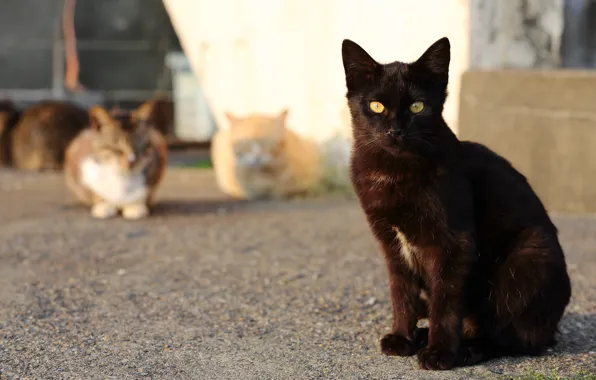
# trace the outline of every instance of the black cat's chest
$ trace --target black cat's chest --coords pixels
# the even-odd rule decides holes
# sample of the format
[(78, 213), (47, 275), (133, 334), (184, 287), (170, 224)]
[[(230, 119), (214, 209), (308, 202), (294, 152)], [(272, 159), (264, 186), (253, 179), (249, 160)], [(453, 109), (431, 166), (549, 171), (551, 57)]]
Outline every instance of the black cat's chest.
[(426, 255), (427, 247), (436, 247), (440, 242), (445, 234), (445, 217), (439, 194), (433, 186), (434, 182), (416, 173), (384, 170), (380, 169), (370, 169), (366, 170), (357, 170), (352, 173), (355, 188), (370, 225), (379, 237), (388, 244), (399, 246), (401, 259), (412, 271), (421, 272), (421, 262)]
[(406, 193), (410, 184), (404, 181), (402, 174), (390, 172), (382, 170), (368, 170), (359, 174), (358, 181), (360, 183), (359, 188), (359, 192), (371, 198), (377, 199), (386, 203), (399, 203), (406, 200)]
[(427, 203), (427, 194), (429, 190), (419, 177), (411, 173), (392, 170), (378, 169), (353, 170), (352, 177), (357, 194), (360, 199), (365, 211), (379, 211), (384, 213), (401, 214), (406, 218), (415, 217), (419, 210), (425, 208)]

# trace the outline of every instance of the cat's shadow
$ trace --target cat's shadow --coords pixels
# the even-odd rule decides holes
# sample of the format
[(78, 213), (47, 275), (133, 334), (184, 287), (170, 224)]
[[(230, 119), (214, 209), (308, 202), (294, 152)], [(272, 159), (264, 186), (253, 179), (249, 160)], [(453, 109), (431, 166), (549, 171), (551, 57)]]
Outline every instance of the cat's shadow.
[[(283, 210), (287, 211), (297, 209), (320, 209), (331, 208), (335, 206), (334, 202), (321, 203), (310, 204), (299, 199), (295, 200), (291, 199), (258, 199), (242, 200), (222, 197), (215, 199), (187, 199), (183, 200), (171, 199), (166, 199), (158, 200), (151, 209), (151, 216), (157, 217), (172, 216), (183, 216), (215, 214), (234, 214), (270, 210)], [(75, 211), (89, 210), (89, 207), (75, 202), (69, 202), (59, 206), (63, 210), (77, 210)]]
[(246, 200), (228, 199), (224, 198), (220, 199), (212, 200), (199, 199), (195, 200), (162, 200), (155, 204), (152, 210), (152, 214), (157, 216), (174, 215), (178, 214), (183, 215), (196, 215), (214, 213), (222, 214), (267, 211), (275, 210), (284, 212), (298, 210), (331, 210), (337, 207), (345, 206), (346, 198), (338, 197), (329, 199), (312, 197), (314, 198), (263, 199), (254, 199)]
[(596, 313), (590, 313), (582, 314), (575, 312), (569, 312), (564, 315), (559, 327), (560, 332), (556, 335), (557, 343), (553, 348), (555, 352), (573, 354), (588, 354), (596, 357), (596, 336), (594, 332), (596, 331)]
[(243, 211), (255, 206), (258, 201), (240, 200), (223, 198), (212, 200), (182, 200), (166, 199), (157, 202), (152, 209), (152, 215), (157, 216), (184, 215), (189, 215), (218, 213), (222, 214)]
[[(223, 199), (207, 200), (202, 199), (192, 200), (160, 200), (155, 203), (151, 209), (151, 216), (197, 215), (218, 213), (220, 214), (241, 212), (255, 207), (257, 202), (256, 201), (228, 199), (222, 198)], [(89, 206), (74, 202), (69, 202), (61, 205), (61, 210), (83, 211), (89, 211)]]

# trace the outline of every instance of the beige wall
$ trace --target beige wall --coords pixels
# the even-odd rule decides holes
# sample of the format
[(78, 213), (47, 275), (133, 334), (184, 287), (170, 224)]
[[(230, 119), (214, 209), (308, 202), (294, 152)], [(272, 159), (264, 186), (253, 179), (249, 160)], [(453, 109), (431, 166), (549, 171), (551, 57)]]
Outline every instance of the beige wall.
[(596, 130), (596, 74), (589, 71), (514, 70), (510, 71), (469, 71), (464, 75), (461, 95), (460, 138), (484, 143), (506, 158), (527, 177), (549, 211), (591, 213), (596, 212)]

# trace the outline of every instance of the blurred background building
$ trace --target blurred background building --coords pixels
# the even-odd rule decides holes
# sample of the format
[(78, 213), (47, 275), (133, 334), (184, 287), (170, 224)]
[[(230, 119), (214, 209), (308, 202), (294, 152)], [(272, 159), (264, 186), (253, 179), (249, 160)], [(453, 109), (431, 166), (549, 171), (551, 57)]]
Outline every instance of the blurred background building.
[(565, 211), (596, 211), (596, 182), (590, 182), (596, 169), (596, 153), (590, 148), (596, 144), (596, 82), (591, 71), (596, 65), (596, 1), (590, 0), (259, 0), (77, 0), (75, 21), (82, 82), (88, 92), (74, 96), (63, 89), (64, 61), (61, 19), (64, 0), (4, 0), (0, 21), (0, 95), (25, 103), (48, 98), (81, 98), (83, 102), (101, 101), (108, 105), (135, 106), (155, 93), (165, 93), (174, 100), (175, 132), (180, 139), (208, 141), (215, 128), (227, 128), (223, 113), (275, 113), (288, 106), (290, 127), (318, 141), (322, 147), (333, 146), (328, 155), (345, 167), (349, 155), (350, 125), (344, 97), (345, 87), (340, 44), (345, 37), (356, 41), (380, 62), (416, 59), (434, 40), (448, 35), (452, 45), (450, 94), (444, 117), (460, 137), (482, 141), (507, 157), (526, 174), (551, 209)]
[[(164, 62), (168, 52), (181, 49), (161, 0), (78, 0), (76, 4), (75, 23), (78, 53), (81, 67), (80, 80), (88, 90), (99, 95), (107, 105), (118, 104), (124, 107), (137, 105), (158, 91), (169, 93), (172, 87), (170, 75)], [(65, 62), (62, 20), (63, 0), (4, 0), (0, 14), (0, 87), (2, 94), (20, 102), (31, 102), (52, 98), (66, 97), (64, 86)]]

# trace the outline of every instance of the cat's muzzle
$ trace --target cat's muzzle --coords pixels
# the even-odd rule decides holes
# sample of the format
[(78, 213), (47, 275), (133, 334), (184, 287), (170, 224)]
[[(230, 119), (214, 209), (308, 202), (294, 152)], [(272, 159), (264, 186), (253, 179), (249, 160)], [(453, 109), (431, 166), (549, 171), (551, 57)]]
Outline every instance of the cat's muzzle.
[(401, 137), (401, 136), (403, 133), (404, 132), (400, 129), (391, 129), (387, 131), (386, 134), (387, 135), (394, 138)]
[(403, 130), (399, 129), (389, 129), (385, 134), (385, 139), (384, 139), (386, 144), (391, 146), (400, 143), (403, 139), (403, 134), (404, 136)]

